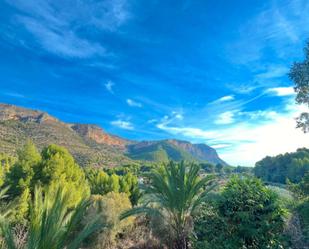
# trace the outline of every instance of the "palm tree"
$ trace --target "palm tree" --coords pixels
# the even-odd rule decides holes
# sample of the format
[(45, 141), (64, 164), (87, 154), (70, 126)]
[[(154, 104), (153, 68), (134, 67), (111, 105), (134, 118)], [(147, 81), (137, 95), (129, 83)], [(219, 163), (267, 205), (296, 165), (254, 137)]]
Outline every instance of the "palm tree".
[[(33, 202), (30, 208), (30, 215), (29, 228), (25, 245), (21, 249), (77, 249), (86, 238), (103, 226), (97, 218), (88, 223), (82, 230), (78, 229), (81, 220), (89, 204), (89, 200), (83, 200), (73, 209), (68, 208), (70, 197), (68, 192), (57, 190), (56, 194), (48, 191), (44, 194), (41, 188), (36, 188), (34, 195)], [(14, 235), (12, 229), (8, 223), (1, 223), (1, 228), (5, 244), (4, 248), (11, 249), (16, 249), (21, 248), (16, 245)]]
[[(204, 178), (199, 178), (199, 166), (195, 164), (187, 164), (183, 162), (179, 163), (170, 162), (170, 163), (153, 171), (148, 175), (149, 183), (148, 185), (143, 186), (144, 191), (143, 204), (142, 206), (134, 208), (122, 214), (121, 218), (123, 219), (132, 215), (145, 214), (152, 215), (161, 215), (167, 222), (171, 228), (173, 239), (172, 248), (179, 249), (188, 249), (188, 240), (190, 233), (192, 230), (192, 215), (200, 205), (202, 203), (206, 200), (208, 192), (215, 187), (214, 186), (213, 182), (214, 176), (208, 176)], [(206, 189), (206, 185), (211, 187)]]

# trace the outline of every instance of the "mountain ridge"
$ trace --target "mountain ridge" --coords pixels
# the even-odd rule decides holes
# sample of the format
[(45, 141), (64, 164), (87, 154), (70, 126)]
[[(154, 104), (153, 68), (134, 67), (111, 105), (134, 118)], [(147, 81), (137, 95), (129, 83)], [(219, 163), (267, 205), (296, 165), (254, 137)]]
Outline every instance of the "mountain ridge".
[(205, 144), (193, 144), (189, 142), (175, 139), (168, 139), (152, 141), (147, 140), (143, 141), (134, 141), (110, 134), (97, 125), (91, 124), (66, 123), (55, 117), (45, 112), (21, 107), (13, 105), (0, 103), (0, 152), (4, 152), (10, 154), (16, 154), (17, 149), (28, 139), (31, 139), (40, 149), (49, 144), (54, 143), (66, 147), (72, 154), (80, 165), (84, 166), (88, 165), (113, 167), (118, 165), (133, 164), (138, 161), (146, 161), (155, 162), (172, 160), (179, 161), (183, 160), (194, 161), (207, 161), (214, 164), (219, 164), (227, 165), (218, 155), (216, 150)]

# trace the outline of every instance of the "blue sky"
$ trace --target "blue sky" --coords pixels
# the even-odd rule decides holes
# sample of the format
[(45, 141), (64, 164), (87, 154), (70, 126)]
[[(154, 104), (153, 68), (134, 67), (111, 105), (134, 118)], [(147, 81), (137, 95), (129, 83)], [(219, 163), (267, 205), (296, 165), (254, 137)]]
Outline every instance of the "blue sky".
[(134, 140), (173, 138), (183, 139), (196, 143), (205, 143), (216, 148), (223, 159), (232, 164), (252, 165), (264, 156), (293, 151), (300, 147), (309, 146), (308, 136), (295, 129), (295, 118), (304, 107), (294, 105), (293, 85), (287, 75), (292, 62), (303, 58), (303, 48), (309, 36), (309, 2), (305, 0), (266, 0), (262, 1), (190, 0), (165, 1), (155, 0), (144, 1), (130, 0), (79, 1), (37, 0), (9, 0), (0, 2), (0, 101), (43, 110), (67, 122), (93, 123), (101, 126), (107, 131)]

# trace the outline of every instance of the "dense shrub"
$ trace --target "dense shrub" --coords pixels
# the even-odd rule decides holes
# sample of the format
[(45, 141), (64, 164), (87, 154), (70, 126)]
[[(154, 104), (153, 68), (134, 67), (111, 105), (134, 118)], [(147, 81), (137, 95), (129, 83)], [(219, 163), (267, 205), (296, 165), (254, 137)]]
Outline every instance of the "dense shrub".
[(255, 249), (266, 248), (280, 248), (281, 242), (281, 234), (284, 228), (284, 211), (279, 204), (277, 195), (265, 186), (264, 186), (260, 180), (253, 178), (245, 178), (233, 177), (227, 184), (222, 192), (212, 204), (204, 205), (199, 214), (195, 219), (195, 229), (197, 237), (196, 248), (230, 249), (249, 248)]
[(119, 219), (120, 214), (126, 210), (130, 209), (132, 207), (129, 199), (127, 195), (124, 193), (111, 192), (103, 196), (101, 195), (92, 195), (91, 200), (92, 204), (88, 210), (87, 214), (84, 220), (86, 221), (90, 219), (99, 215), (101, 221), (107, 224), (107, 228), (98, 232), (93, 236), (89, 242), (91, 248), (101, 249), (105, 248), (109, 248), (116, 244), (116, 238), (121, 236), (129, 230), (133, 226), (134, 218), (130, 217), (129, 219), (123, 220)]

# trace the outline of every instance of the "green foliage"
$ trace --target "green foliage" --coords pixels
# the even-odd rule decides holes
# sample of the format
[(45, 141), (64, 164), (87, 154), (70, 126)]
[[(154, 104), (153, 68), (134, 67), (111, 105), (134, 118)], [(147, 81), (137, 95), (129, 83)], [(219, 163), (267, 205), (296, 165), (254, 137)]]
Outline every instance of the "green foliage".
[(129, 151), (128, 155), (133, 159), (137, 160), (141, 160), (159, 162), (168, 162), (169, 160), (180, 161), (182, 160), (193, 161), (195, 160), (192, 155), (189, 154), (189, 153), (182, 149), (170, 143), (166, 140), (162, 141), (160, 141), (152, 143), (146, 146), (134, 146), (136, 145), (129, 146)]
[(129, 197), (132, 204), (135, 205), (137, 204), (140, 197), (140, 193), (138, 185), (138, 178), (131, 173), (130, 172), (120, 178), (120, 192), (122, 192), (126, 193)]
[(12, 215), (12, 219), (18, 223), (24, 223), (27, 218), (29, 201), (34, 192), (34, 186), (40, 185), (44, 188), (49, 188), (49, 192), (54, 189), (55, 194), (59, 187), (65, 190), (70, 190), (70, 202), (72, 207), (78, 203), (83, 199), (88, 197), (90, 193), (89, 186), (83, 171), (75, 162), (73, 158), (65, 148), (55, 145), (51, 145), (43, 149), (41, 156), (32, 142), (27, 142), (23, 148), (18, 153), (18, 159), (10, 169), (10, 170), (6, 175), (4, 183), (5, 186), (10, 186), (9, 191), (10, 200), (14, 199), (17, 204), (17, 206)]
[[(290, 78), (295, 84), (295, 88), (294, 88), (297, 94), (296, 97), (296, 102), (299, 104), (304, 104), (308, 106), (309, 106), (309, 43), (308, 41), (307, 45), (304, 50), (305, 54), (305, 60), (301, 62), (298, 62), (294, 63), (291, 69), (289, 74)], [(302, 129), (305, 132), (309, 132), (309, 112), (305, 112), (300, 115), (300, 116), (297, 121), (297, 127)]]
[(25, 191), (29, 191), (26, 189), (32, 189), (34, 185), (32, 181), (41, 161), (41, 157), (35, 146), (32, 142), (28, 141), (21, 150), (18, 151), (18, 159), (7, 174), (5, 181), (5, 185), (10, 186), (9, 192), (11, 199), (21, 195)]
[(10, 249), (47, 249), (75, 249), (80, 248), (81, 243), (91, 234), (103, 226), (97, 217), (87, 222), (82, 230), (78, 230), (79, 223), (84, 215), (89, 204), (87, 199), (83, 200), (77, 204), (74, 208), (70, 208), (70, 192), (58, 189), (56, 193), (48, 191), (43, 192), (41, 188), (36, 188), (34, 192), (34, 198), (30, 210), (31, 210), (30, 214), (29, 229), (27, 235), (26, 243), (21, 246), (17, 245), (13, 230), (7, 222), (3, 222), (0, 227), (5, 243), (5, 248)]
[(94, 215), (95, 216), (99, 215), (100, 220), (106, 223), (107, 228), (99, 231), (90, 238), (91, 241), (90, 244), (92, 248), (108, 248), (115, 245), (117, 237), (125, 233), (132, 227), (134, 220), (132, 217), (128, 219), (124, 220), (119, 219), (120, 214), (126, 210), (130, 209), (132, 206), (128, 197), (125, 193), (119, 193), (111, 192), (103, 196), (101, 195), (93, 195), (91, 198), (92, 203), (85, 216), (85, 220), (91, 219)]
[(287, 153), (283, 155), (281, 154), (277, 156), (273, 157), (266, 157), (260, 161), (256, 163), (254, 170), (254, 175), (262, 179), (267, 182), (272, 182), (285, 184), (289, 180), (294, 183), (300, 182), (303, 177), (309, 170), (309, 149), (302, 148), (304, 149), (299, 149), (294, 153)]
[(200, 167), (195, 164), (175, 163), (170, 161), (170, 163), (153, 171), (148, 174), (149, 185), (144, 186), (144, 191), (143, 206), (140, 206), (126, 212), (122, 216), (123, 219), (132, 215), (145, 214), (155, 217), (161, 217), (165, 220), (171, 237), (171, 241), (173, 248), (180, 249), (188, 248), (188, 238), (192, 230), (192, 218), (194, 213), (201, 203), (206, 200), (207, 195), (211, 188), (206, 191), (204, 189), (205, 186), (210, 183), (213, 178), (211, 175), (200, 180), (199, 173)]
[(242, 178), (234, 176), (227, 184), (223, 191), (211, 205), (204, 205), (195, 221), (195, 229), (197, 237), (196, 248), (230, 249), (249, 248), (255, 249), (274, 248), (281, 248), (281, 234), (284, 228), (284, 211), (279, 204), (278, 197), (275, 193), (263, 185), (260, 180), (253, 178)]
[(141, 165), (139, 164), (131, 164), (129, 165), (119, 166), (107, 169), (106, 168), (106, 172), (110, 175), (114, 173), (120, 176), (122, 176), (126, 174), (131, 173), (134, 175), (139, 175), (141, 172)]
[(10, 219), (13, 224), (17, 223), (25, 225), (27, 222), (27, 217), (29, 210), (29, 206), (31, 198), (29, 188), (25, 188), (27, 189), (23, 190), (22, 194), (14, 199), (15, 208), (12, 211), (11, 209)]
[(308, 243), (309, 241), (309, 174), (308, 172), (298, 184), (295, 184), (289, 183), (289, 187), (294, 193), (297, 199), (297, 202), (296, 209), (300, 216), (301, 225), (305, 239)]
[(308, 244), (309, 240), (309, 198), (307, 195), (307, 197), (302, 199), (298, 205), (297, 208), (297, 210), (300, 216), (301, 224), (304, 236)]
[(45, 186), (49, 186), (50, 189), (56, 189), (59, 187), (71, 191), (70, 200), (71, 205), (73, 206), (78, 203), (84, 198), (88, 197), (90, 193), (90, 189), (87, 182), (84, 172), (75, 162), (74, 159), (66, 148), (55, 145), (51, 145), (43, 149), (42, 154), (42, 161), (40, 165), (40, 170), (36, 177), (37, 182), (41, 182)]
[(7, 194), (8, 188), (7, 186), (6, 188), (4, 188), (0, 189), (0, 226), (5, 223), (8, 219), (8, 217), (11, 211), (11, 208), (7, 205), (7, 201), (6, 203), (5, 200), (7, 197), (6, 192)]
[(201, 169), (202, 169), (207, 173), (215, 173), (216, 168), (214, 164), (208, 163), (201, 163), (200, 165)]
[(7, 155), (3, 153), (0, 153), (0, 188), (4, 183), (5, 177), (8, 172), (9, 172), (10, 168), (14, 163), (15, 162), (15, 158)]
[(238, 166), (234, 168), (233, 171), (234, 173), (239, 174), (251, 174), (252, 172), (252, 167)]
[(103, 195), (107, 193), (110, 188), (109, 183), (109, 175), (102, 170), (91, 168), (87, 168), (85, 171), (86, 177), (88, 181), (90, 186), (91, 194), (96, 195)]
[(106, 194), (110, 192), (122, 192), (126, 193), (129, 197), (133, 205), (136, 205), (138, 200), (140, 196), (138, 185), (138, 180), (136, 176), (129, 172), (121, 176), (117, 175), (118, 174), (113, 173), (109, 175), (102, 170), (98, 169), (89, 168), (85, 170), (87, 179), (89, 183), (91, 191), (91, 194), (96, 195), (102, 195)]
[(297, 196), (301, 198), (309, 196), (309, 172), (307, 172), (300, 182), (298, 184), (294, 184), (290, 182), (289, 183), (289, 187)]

